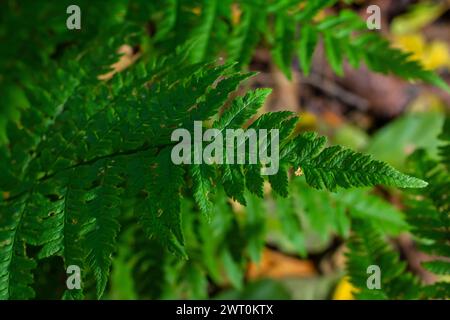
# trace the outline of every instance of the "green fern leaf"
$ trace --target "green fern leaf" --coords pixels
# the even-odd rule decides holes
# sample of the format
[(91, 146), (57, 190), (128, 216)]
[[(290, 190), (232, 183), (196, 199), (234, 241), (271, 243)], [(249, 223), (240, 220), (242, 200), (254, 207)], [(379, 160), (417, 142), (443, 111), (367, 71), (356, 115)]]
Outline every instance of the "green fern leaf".
[(266, 28), (265, 9), (265, 5), (264, 1), (256, 1), (256, 3), (248, 3), (244, 2), (241, 4), (243, 8), (243, 13), (240, 21), (233, 31), (233, 35), (229, 41), (228, 45), (229, 47), (229, 58), (233, 61), (237, 61), (240, 66), (245, 66), (249, 64), (254, 50), (261, 38), (261, 34), (263, 34)]
[(3, 208), (5, 215), (0, 218), (0, 272), (0, 299), (29, 299), (35, 296), (34, 290), (30, 286), (33, 281), (32, 271), (37, 266), (35, 261), (27, 257), (25, 249), (25, 245), (22, 233), (23, 227), (24, 215), (26, 211), (26, 201), (16, 206), (11, 206), (7, 208)]
[(307, 76), (310, 74), (312, 60), (314, 53), (318, 40), (318, 35), (315, 29), (309, 25), (306, 25), (302, 27), (301, 31), (299, 49), (299, 57), (304, 75)]
[[(362, 299), (378, 297), (384, 299), (414, 299), (418, 298), (420, 288), (417, 279), (411, 274), (406, 271), (406, 264), (400, 261), (398, 254), (391, 249), (384, 242), (376, 230), (369, 224), (356, 219), (353, 223), (354, 227), (354, 233), (351, 238), (348, 246), (350, 250), (347, 254), (347, 272), (353, 285), (360, 290), (355, 296)], [(380, 289), (370, 289), (366, 286), (369, 275), (367, 272), (368, 267), (373, 265), (378, 266), (381, 271)]]
[(447, 172), (449, 172), (450, 174), (450, 117), (447, 117), (445, 122), (443, 128), (442, 132), (439, 137), (442, 142), (444, 143), (440, 148), (440, 152), (441, 162), (445, 164)]
[(213, 127), (223, 131), (226, 129), (234, 129), (239, 128), (245, 124), (249, 119), (257, 113), (258, 109), (262, 106), (265, 101), (267, 97), (271, 92), (271, 89), (258, 89), (247, 93), (243, 98), (239, 97), (234, 100), (232, 106), (223, 113), (219, 120), (214, 123)]
[[(438, 257), (434, 260), (425, 262), (423, 265), (426, 269), (438, 275), (446, 275), (450, 274), (450, 263), (446, 260), (450, 255), (450, 244), (448, 240), (450, 237), (450, 204), (448, 200), (450, 193), (450, 181), (448, 171), (448, 160), (446, 151), (448, 146), (448, 118), (443, 126), (443, 132), (440, 136), (444, 143), (441, 147), (441, 159), (437, 160), (429, 156), (424, 150), (420, 149), (416, 151), (409, 157), (408, 162), (411, 172), (430, 181), (430, 185), (419, 194), (411, 190), (408, 194), (407, 203), (408, 208), (407, 212), (408, 222), (412, 225), (411, 231), (416, 238), (420, 249), (425, 252)], [(432, 285), (429, 285), (424, 288), (425, 297), (431, 299), (448, 299), (450, 296), (450, 286), (446, 283), (439, 282)]]
[(194, 197), (202, 213), (204, 213), (208, 218), (213, 210), (213, 205), (210, 194), (214, 194), (213, 185), (212, 181), (214, 172), (211, 166), (205, 165), (204, 164), (200, 165), (192, 164), (190, 170), (193, 181), (194, 189)]
[(370, 186), (381, 184), (405, 188), (420, 188), (426, 186), (426, 182), (416, 178), (405, 175), (384, 163), (375, 160), (370, 156), (357, 153), (339, 146), (324, 148), (326, 141), (324, 138), (318, 138), (316, 134), (312, 133), (307, 133), (301, 135), (295, 139), (295, 147), (291, 145), (287, 147), (296, 149), (296, 155), (293, 161), (294, 165), (301, 168), (305, 174), (306, 180), (309, 185), (318, 189), (326, 189), (334, 191), (339, 187), (347, 188), (354, 187)]
[(119, 208), (121, 201), (121, 190), (118, 186), (122, 181), (121, 170), (115, 161), (111, 160), (100, 164), (99, 168), (95, 168), (98, 173), (99, 185), (91, 191), (93, 199), (87, 203), (87, 209), (89, 216), (94, 218), (92, 229), (86, 236), (85, 246), (88, 254), (87, 259), (89, 265), (93, 271), (97, 281), (97, 297), (101, 298), (104, 292), (109, 277), (112, 255), (116, 248), (116, 238), (120, 228), (117, 218), (120, 212)]
[(278, 210), (277, 211), (277, 215), (280, 222), (284, 237), (286, 237), (294, 246), (296, 251), (300, 256), (305, 257), (307, 254), (305, 234), (302, 228), (301, 222), (296, 212), (298, 208), (293, 200), (289, 198), (278, 197), (276, 200)]
[[(166, 244), (170, 245), (171, 250), (183, 257), (187, 257), (183, 247), (184, 240), (181, 228), (180, 205), (180, 188), (183, 182), (183, 176), (184, 170), (179, 166), (173, 164), (170, 157), (171, 150), (168, 148), (161, 150), (154, 163), (149, 165), (147, 170), (151, 173), (147, 177), (145, 190), (148, 194), (141, 204), (141, 210), (140, 215), (141, 223), (149, 237), (154, 237)], [(171, 182), (169, 185), (166, 184), (167, 180)]]
[(245, 178), (240, 167), (229, 165), (223, 165), (222, 183), (227, 196), (239, 202), (243, 205), (246, 205), (246, 201), (244, 196), (245, 186)]
[(192, 62), (196, 63), (204, 61), (207, 56), (210, 44), (210, 38), (212, 34), (215, 22), (217, 21), (217, 12), (219, 4), (218, 0), (205, 0), (207, 1), (202, 1), (203, 3), (201, 15), (200, 20), (201, 22), (193, 32), (192, 37), (196, 39), (196, 43), (195, 50), (192, 51)]
[(261, 165), (254, 164), (252, 165), (247, 165), (245, 169), (245, 174), (246, 188), (253, 194), (261, 198), (263, 198), (264, 179), (261, 175)]
[(326, 31), (324, 34), (324, 39), (325, 49), (326, 55), (331, 66), (334, 72), (339, 76), (343, 76), (344, 72), (343, 67), (343, 57), (342, 52), (341, 45), (338, 39), (337, 39), (332, 35), (332, 31)]
[(295, 25), (293, 19), (288, 15), (284, 15), (280, 14), (275, 17), (275, 23), (274, 46), (272, 50), (272, 55), (275, 62), (280, 68), (286, 76), (290, 79), (292, 78), (291, 66), (294, 52), (295, 48), (294, 46), (295, 42)]
[(269, 175), (269, 181), (273, 190), (281, 196), (283, 197), (287, 197), (289, 193), (288, 190), (288, 176), (286, 168), (282, 167), (280, 167), (277, 173), (273, 175)]
[(433, 260), (435, 261), (429, 261), (422, 264), (426, 269), (436, 274), (441, 275), (450, 275), (450, 263), (447, 261)]

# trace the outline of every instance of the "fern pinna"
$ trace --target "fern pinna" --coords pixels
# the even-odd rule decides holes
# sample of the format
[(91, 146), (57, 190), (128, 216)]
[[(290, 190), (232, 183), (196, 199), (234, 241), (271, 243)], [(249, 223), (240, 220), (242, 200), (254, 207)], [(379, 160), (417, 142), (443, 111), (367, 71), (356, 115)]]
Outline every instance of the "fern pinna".
[[(319, 37), (323, 37), (331, 66), (340, 74), (344, 54), (355, 67), (362, 59), (375, 71), (392, 72), (408, 79), (419, 79), (444, 87), (442, 81), (397, 50), (388, 48), (388, 43), (378, 36), (363, 31), (358, 17), (345, 12), (318, 22), (313, 19), (321, 10), (332, 6), (337, 1), (182, 1), (134, 1), (100, 2), (94, 6), (80, 0), (87, 24), (77, 35), (64, 29), (66, 15), (59, 15), (71, 2), (61, 1), (45, 5), (30, 1), (27, 5), (11, 0), (2, 3), (0, 36), (8, 35), (0, 53), (0, 71), (12, 77), (0, 77), (1, 95), (6, 101), (0, 122), (0, 299), (28, 299), (40, 294), (34, 276), (42, 271), (54, 288), (65, 287), (43, 267), (55, 258), (61, 271), (74, 264), (82, 269), (83, 288), (60, 292), (65, 299), (102, 298), (108, 286), (121, 288), (121, 277), (141, 279), (150, 271), (159, 279), (158, 285), (149, 286), (147, 281), (135, 281), (135, 291), (148, 298), (183, 296), (204, 298), (209, 279), (216, 283), (223, 282), (221, 264), (230, 282), (238, 288), (242, 285), (244, 265), (248, 256), (257, 261), (264, 243), (261, 236), (265, 217), (259, 208), (265, 182), (277, 193), (280, 208), (293, 185), (288, 178), (293, 170), (304, 175), (299, 185), (328, 191), (381, 184), (403, 188), (421, 188), (427, 186), (425, 181), (401, 173), (386, 164), (339, 146), (326, 146), (326, 139), (314, 133), (298, 133), (295, 129), (298, 118), (290, 112), (274, 112), (256, 116), (270, 91), (262, 88), (238, 96), (237, 90), (253, 73), (242, 72), (258, 45), (270, 45), (275, 62), (289, 75), (293, 54), (298, 54), (303, 71), (308, 73), (313, 52)], [(224, 130), (231, 128), (280, 129), (280, 169), (276, 175), (267, 177), (260, 174), (261, 164), (174, 165), (170, 160), (171, 134), (178, 127), (192, 131), (193, 121), (202, 121), (204, 126)], [(136, 49), (141, 58), (125, 71), (116, 74), (108, 81), (98, 80), (118, 58), (115, 50), (125, 43)], [(280, 211), (280, 220), (300, 252), (304, 254), (295, 218), (290, 211)], [(246, 218), (237, 217), (229, 208), (228, 197), (248, 207)], [(229, 63), (216, 63), (217, 53), (227, 52)], [(177, 283), (177, 292), (167, 292), (163, 283)], [(19, 64), (16, 59), (22, 51), (26, 53)], [(42, 50), (30, 50), (26, 45), (34, 45)], [(112, 257), (116, 266), (110, 275)], [(360, 34), (350, 32), (354, 26)]]

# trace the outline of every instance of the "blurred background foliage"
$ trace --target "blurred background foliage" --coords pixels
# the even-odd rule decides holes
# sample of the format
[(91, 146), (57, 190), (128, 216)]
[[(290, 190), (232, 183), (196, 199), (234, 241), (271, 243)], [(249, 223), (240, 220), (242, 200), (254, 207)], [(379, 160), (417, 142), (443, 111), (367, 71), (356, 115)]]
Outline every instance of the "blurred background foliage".
[[(191, 257), (190, 261), (181, 261), (163, 249), (158, 242), (147, 239), (139, 229), (131, 227), (137, 223), (129, 211), (122, 220), (129, 230), (120, 235), (119, 247), (113, 261), (112, 276), (104, 299), (217, 298), (238, 299), (352, 299), (354, 290), (345, 273), (346, 241), (350, 237), (352, 219), (370, 219), (384, 235), (388, 237), (411, 271), (426, 283), (449, 279), (426, 272), (419, 263), (431, 258), (418, 249), (406, 223), (402, 196), (399, 191), (381, 187), (332, 193), (306, 188), (301, 172), (296, 173), (299, 177), (290, 186), (291, 197), (286, 199), (275, 196), (267, 185), (264, 202), (249, 194), (247, 208), (227, 199), (219, 190), (210, 224), (192, 214), (195, 204), (184, 198), (182, 205), (183, 229)], [(252, 87), (273, 87), (274, 91), (265, 107), (265, 111), (288, 109), (299, 114), (301, 121), (297, 131), (316, 130), (330, 137), (331, 141), (371, 154), (399, 169), (406, 170), (406, 159), (417, 149), (426, 149), (432, 158), (438, 157), (439, 137), (450, 103), (450, 94), (426, 84), (408, 83), (392, 75), (375, 74), (363, 67), (352, 69), (344, 63), (344, 76), (337, 77), (327, 62), (324, 48), (320, 44), (312, 62), (310, 78), (298, 73), (298, 62), (285, 66), (274, 62), (274, 57), (265, 46), (257, 47), (254, 55), (248, 57), (249, 69), (260, 72), (247, 86)], [(139, 59), (144, 59), (158, 49), (163, 52), (172, 50), (171, 41), (181, 43), (180, 35), (169, 33), (174, 17), (151, 16), (153, 5), (148, 5), (147, 10), (129, 10), (132, 20), (146, 24), (147, 36), (136, 40), (129, 31), (121, 41), (95, 47), (95, 39), (101, 33), (117, 35), (114, 22), (109, 12), (122, 12), (115, 7), (124, 5), (123, 1), (95, 1), (95, 10), (88, 12), (96, 17), (95, 22), (83, 14), (83, 31), (70, 33), (65, 28), (66, 15), (61, 15), (70, 1), (58, 1), (57, 5), (48, 7), (52, 12), (42, 11), (40, 1), (26, 1), (28, 14), (39, 13), (53, 18), (44, 20), (49, 28), (34, 28), (35, 17), (28, 19), (21, 14), (20, 9), (1, 12), (0, 39), (9, 31), (5, 26), (14, 25), (14, 41), (0, 49), (0, 144), (8, 143), (7, 127), (8, 121), (19, 122), (21, 112), (32, 107), (32, 103), (24, 93), (23, 87), (33, 86), (33, 78), (42, 76), (55, 63), (54, 58), (65, 54), (67, 47), (76, 48), (79, 56), (88, 51), (109, 53), (110, 61), (87, 61), (93, 65), (111, 65), (112, 69), (103, 67), (96, 70), (100, 80), (107, 80)], [(383, 23), (381, 32), (394, 46), (407, 51), (426, 68), (438, 72), (448, 84), (450, 77), (450, 1), (376, 0), (356, 1), (347, 7), (343, 1), (320, 11), (316, 18), (320, 20), (345, 6), (364, 17), (367, 4), (377, 4), (381, 8)], [(60, 258), (53, 258), (41, 261), (36, 275), (38, 298), (59, 298), (63, 292), (65, 275)], [(238, 5), (230, 1), (229, 12), (224, 12), (237, 24), (244, 17)], [(193, 61), (199, 61), (216, 49), (214, 43), (194, 52)], [(48, 275), (60, 283), (60, 292), (48, 289)], [(198, 8), (185, 13), (194, 20), (202, 16), (200, 0)], [(62, 78), (78, 70), (68, 57), (67, 73), (56, 75)], [(225, 21), (217, 20), (216, 32), (226, 32)], [(121, 58), (116, 62), (118, 47)], [(91, 6), (89, 0), (81, 5)], [(291, 80), (287, 80), (286, 73), (291, 74)], [(265, 224), (259, 223), (263, 215)]]

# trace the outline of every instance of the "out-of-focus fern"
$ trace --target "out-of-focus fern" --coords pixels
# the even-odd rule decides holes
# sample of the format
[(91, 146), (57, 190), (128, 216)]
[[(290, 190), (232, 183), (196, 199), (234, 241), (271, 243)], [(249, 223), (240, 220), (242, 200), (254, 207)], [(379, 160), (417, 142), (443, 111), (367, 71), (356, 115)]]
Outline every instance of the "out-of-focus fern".
[(273, 200), (275, 207), (271, 208), (271, 201), (267, 206), (268, 212), (273, 211), (278, 220), (282, 236), (280, 240), (288, 243), (288, 248), (303, 256), (329, 243), (334, 236), (346, 240), (350, 237), (350, 232), (354, 227), (351, 222), (355, 219), (370, 220), (380, 233), (393, 236), (405, 231), (409, 228), (402, 213), (391, 204), (366, 190), (357, 189), (343, 190), (333, 193), (322, 190), (316, 190), (308, 187), (304, 177), (294, 177), (289, 185), (289, 198), (275, 197)]
[[(437, 258), (431, 261), (424, 262), (423, 266), (430, 271), (440, 276), (448, 276), (450, 272), (450, 235), (450, 169), (448, 161), (449, 156), (450, 136), (450, 119), (447, 117), (441, 137), (443, 144), (441, 147), (440, 160), (435, 160), (428, 156), (426, 152), (422, 150), (416, 151), (410, 158), (409, 163), (414, 173), (430, 181), (430, 185), (419, 194), (411, 191), (408, 201), (408, 221), (411, 225), (413, 234), (417, 239), (421, 250)], [(433, 299), (450, 297), (450, 283), (441, 281), (426, 287), (426, 296)]]
[[(398, 253), (391, 248), (373, 226), (368, 223), (357, 219), (354, 223), (354, 232), (349, 242), (348, 246), (350, 250), (347, 256), (347, 271), (350, 277), (352, 284), (359, 290), (355, 295), (361, 299), (415, 299), (419, 298), (419, 292), (420, 288), (418, 280), (415, 276), (408, 272), (406, 263), (400, 260)], [(373, 265), (378, 266), (381, 272), (380, 289), (368, 288), (367, 283), (370, 274), (367, 273), (368, 267)]]
[[(406, 204), (408, 208), (406, 214), (410, 230), (417, 242), (420, 250), (437, 258), (423, 263), (423, 267), (438, 276), (446, 276), (450, 274), (450, 264), (448, 260), (450, 256), (450, 235), (449, 196), (450, 188), (449, 169), (447, 161), (449, 141), (449, 119), (447, 119), (441, 137), (443, 144), (441, 148), (441, 160), (432, 159), (424, 150), (418, 150), (410, 156), (408, 162), (411, 172), (429, 181), (429, 186), (419, 192), (408, 191)], [(366, 222), (355, 226), (349, 244), (347, 271), (355, 287), (359, 289), (357, 296), (363, 298), (402, 299), (406, 298), (421, 299), (448, 299), (450, 295), (450, 284), (442, 278), (432, 285), (424, 285), (419, 283), (418, 279), (409, 273), (405, 273), (406, 269), (405, 263), (399, 261), (399, 255), (386, 244), (374, 225)], [(368, 276), (364, 269), (371, 265), (376, 265), (380, 267), (382, 288), (378, 290), (368, 289), (366, 283)]]
[(343, 61), (345, 57), (351, 66), (355, 68), (359, 67), (361, 62), (365, 62), (369, 69), (377, 72), (386, 73), (393, 73), (405, 79), (410, 80), (419, 79), (433, 84), (446, 90), (449, 90), (449, 86), (432, 72), (424, 69), (419, 62), (410, 59), (410, 54), (401, 51), (391, 47), (388, 41), (382, 38), (377, 33), (367, 32), (367, 27), (365, 22), (361, 20), (359, 16), (353, 12), (344, 10), (337, 16), (331, 16), (326, 18), (322, 21), (303, 30), (302, 36), (300, 39), (300, 54), (302, 66), (306, 70), (310, 69), (311, 54), (313, 54), (314, 46), (319, 36), (323, 37), (327, 59), (334, 71), (339, 75), (343, 75)]
[(248, 65), (257, 46), (261, 44), (270, 48), (274, 61), (285, 74), (290, 77), (294, 57), (298, 57), (302, 68), (306, 76), (310, 71), (313, 54), (320, 40), (324, 42), (326, 55), (332, 68), (338, 75), (342, 75), (344, 58), (356, 69), (363, 61), (373, 71), (384, 73), (392, 73), (408, 80), (421, 80), (433, 84), (446, 90), (450, 90), (447, 84), (432, 72), (424, 69), (419, 62), (410, 60), (410, 55), (390, 46), (389, 42), (376, 33), (368, 30), (365, 21), (355, 13), (344, 9), (338, 14), (328, 14), (322, 19), (316, 19), (319, 13), (336, 4), (338, 0), (322, 1), (288, 0), (284, 1), (258, 0), (192, 1), (175, 0), (171, 1), (156, 1), (154, 10), (158, 12), (156, 25), (166, 18), (170, 23), (163, 23), (162, 29), (166, 37), (156, 37), (155, 41), (163, 47), (168, 48), (178, 45), (181, 40), (196, 39), (195, 54), (191, 60), (195, 62), (224, 52), (230, 59), (238, 61), (241, 66)]

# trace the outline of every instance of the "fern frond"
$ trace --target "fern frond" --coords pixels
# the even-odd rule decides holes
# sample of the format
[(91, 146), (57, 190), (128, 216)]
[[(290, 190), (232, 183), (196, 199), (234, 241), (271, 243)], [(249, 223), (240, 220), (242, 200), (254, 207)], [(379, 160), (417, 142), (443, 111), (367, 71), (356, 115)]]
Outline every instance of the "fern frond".
[(372, 224), (378, 231), (390, 235), (396, 235), (408, 231), (410, 227), (406, 221), (406, 218), (404, 214), (392, 204), (378, 196), (368, 193), (364, 190), (354, 189), (356, 190), (343, 190), (335, 194), (331, 194), (331, 197), (339, 204), (345, 206), (353, 218), (370, 220)]
[(286, 250), (299, 253), (304, 257), (309, 250), (316, 250), (329, 243), (335, 237), (347, 240), (350, 234), (350, 230), (354, 228), (352, 220), (368, 220), (378, 232), (384, 235), (393, 236), (409, 230), (404, 214), (388, 202), (377, 196), (370, 193), (370, 190), (351, 189), (347, 190), (340, 190), (334, 194), (324, 190), (310, 189), (304, 177), (292, 177), (289, 182), (289, 198), (275, 197), (274, 204), (270, 203), (267, 210), (266, 215), (275, 210), (276, 215), (280, 222), (281, 236), (280, 244), (288, 244)]
[[(280, 169), (275, 176), (261, 177), (262, 164), (214, 165), (209, 167), (195, 166), (188, 170), (171, 162), (171, 133), (182, 126), (192, 132), (194, 120), (208, 122), (216, 116), (240, 83), (251, 75), (232, 71), (233, 65), (217, 65), (213, 63), (188, 65), (189, 51), (154, 62), (140, 62), (128, 70), (117, 74), (108, 82), (94, 82), (84, 75), (65, 93), (62, 107), (50, 106), (45, 115), (30, 112), (26, 127), (13, 126), (11, 132), (14, 142), (0, 149), (0, 171), (9, 179), (0, 188), (10, 194), (1, 203), (0, 238), (0, 292), (4, 298), (33, 297), (31, 272), (37, 260), (61, 255), (65, 266), (76, 265), (81, 268), (84, 281), (92, 272), (96, 282), (98, 299), (105, 292), (122, 219), (120, 214), (129, 208), (147, 236), (157, 240), (156, 248), (167, 248), (183, 258), (202, 252), (205, 256), (205, 269), (218, 278), (214, 257), (219, 257), (234, 285), (238, 287), (242, 284), (246, 247), (242, 224), (233, 218), (219, 185), (229, 197), (246, 205), (246, 188), (258, 196), (263, 196), (263, 183), (266, 178), (281, 197), (288, 195), (288, 173), (291, 167), (301, 167), (312, 186), (334, 190), (338, 187), (365, 186), (380, 183), (406, 187), (420, 187), (424, 182), (403, 175), (382, 163), (338, 147), (325, 148), (325, 139), (309, 135), (294, 136), (294, 128), (298, 119), (290, 112), (267, 113), (251, 122), (271, 91), (266, 89), (251, 91), (241, 97), (235, 97), (212, 126), (222, 132), (228, 129), (278, 129), (280, 133)], [(224, 223), (210, 247), (192, 250), (185, 244), (181, 211), (182, 199), (193, 193), (187, 190), (191, 185), (184, 183), (187, 173), (191, 175), (194, 199), (202, 212), (210, 213), (212, 223)], [(296, 235), (300, 222), (295, 222), (295, 213), (291, 210), (283, 219), (297, 245), (301, 246), (303, 237)], [(195, 279), (203, 279), (203, 271), (192, 265), (186, 268)], [(64, 298), (82, 298), (84, 290), (66, 290)], [(214, 230), (204, 227), (201, 236), (205, 243)], [(43, 94), (39, 101), (41, 106), (53, 100)], [(39, 249), (36, 255), (27, 251), (32, 245)], [(252, 242), (252, 248), (261, 247), (261, 239)], [(223, 203), (218, 201), (214, 191), (221, 192)], [(223, 212), (216, 221), (217, 210)], [(219, 202), (219, 209), (213, 204)]]
[[(401, 51), (392, 47), (389, 42), (373, 32), (367, 32), (366, 23), (356, 14), (350, 11), (344, 10), (337, 16), (331, 16), (320, 22), (305, 33), (310, 37), (314, 34), (319, 33), (324, 37), (325, 50), (328, 60), (333, 70), (339, 75), (343, 75), (343, 58), (346, 57), (351, 65), (357, 69), (361, 61), (365, 62), (369, 69), (382, 73), (392, 73), (401, 77), (407, 80), (419, 79), (423, 81), (434, 85), (446, 91), (450, 91), (450, 87), (444, 81), (431, 71), (424, 69), (418, 61), (411, 60), (410, 54)], [(304, 44), (301, 53), (301, 57), (309, 57), (314, 49), (312, 46), (308, 46)], [(301, 63), (306, 66), (306, 70), (310, 69), (308, 59)]]
[(101, 162), (98, 167), (93, 168), (97, 173), (97, 179), (99, 179), (99, 185), (93, 188), (90, 192), (90, 198), (86, 205), (87, 214), (95, 220), (92, 224), (92, 230), (86, 234), (85, 246), (87, 251), (87, 261), (90, 267), (93, 271), (97, 282), (97, 297), (101, 298), (104, 292), (108, 279), (111, 262), (111, 255), (116, 249), (116, 238), (120, 228), (117, 218), (120, 212), (121, 194), (122, 192), (120, 187), (118, 187), (123, 180), (123, 171), (114, 160)]
[(447, 169), (446, 169), (450, 174), (450, 117), (447, 117), (444, 123), (443, 129), (441, 134), (439, 137), (443, 144), (440, 148), (440, 152), (441, 162), (445, 165)]
[(243, 98), (239, 97), (233, 100), (233, 105), (223, 113), (218, 121), (212, 126), (223, 131), (226, 129), (233, 129), (242, 127), (246, 121), (250, 120), (257, 112), (261, 107), (272, 90), (270, 89), (258, 89), (253, 91), (248, 92)]
[(424, 262), (423, 265), (426, 269), (438, 275), (450, 275), (450, 262), (441, 260), (436, 260), (432, 261)]
[[(420, 287), (417, 280), (411, 273), (407, 272), (405, 263), (400, 261), (398, 254), (391, 249), (383, 240), (376, 230), (370, 224), (356, 220), (354, 222), (354, 231), (348, 244), (347, 263), (346, 268), (352, 284), (359, 290), (356, 294), (357, 298), (368, 299), (376, 298), (387, 299), (415, 299), (419, 297), (419, 293)], [(367, 281), (370, 275), (366, 271), (370, 265), (375, 265), (379, 267), (381, 272), (381, 289), (369, 289), (367, 285)]]
[(381, 184), (405, 188), (420, 188), (426, 186), (426, 182), (419, 179), (402, 174), (393, 168), (382, 162), (374, 160), (371, 156), (361, 154), (338, 146), (334, 146), (325, 148), (326, 139), (323, 137), (319, 137), (314, 133), (307, 133), (301, 135), (293, 141), (291, 145), (287, 146), (288, 150), (296, 150), (291, 160), (295, 167), (301, 168), (305, 175), (308, 184), (318, 189), (326, 189), (334, 191), (339, 187), (347, 188), (354, 187), (370, 186)]
[(441, 299), (447, 299), (450, 295), (450, 284), (449, 282), (445, 282), (441, 281), (443, 282), (438, 282), (434, 284), (425, 287), (423, 291), (424, 291), (424, 298), (429, 299), (436, 299), (434, 300)]
[(301, 28), (301, 33), (299, 45), (299, 59), (304, 74), (307, 76), (310, 74), (312, 60), (319, 38), (318, 33), (315, 28), (309, 25), (306, 25)]
[(293, 19), (290, 15), (279, 13), (275, 16), (274, 39), (274, 43), (272, 51), (272, 54), (274, 61), (288, 78), (291, 79), (292, 62), (296, 41), (295, 43), (296, 27)]
[(212, 180), (214, 176), (214, 170), (210, 166), (203, 164), (200, 165), (192, 164), (190, 170), (193, 181), (194, 191), (194, 198), (198, 204), (200, 209), (205, 215), (209, 217), (212, 212), (213, 208), (213, 204), (210, 197), (210, 193), (213, 193), (213, 184)]
[[(168, 245), (171, 250), (183, 257), (187, 257), (183, 247), (184, 243), (184, 239), (181, 228), (180, 205), (180, 189), (183, 182), (183, 177), (184, 171), (182, 167), (174, 165), (170, 158), (170, 148), (164, 148), (155, 159), (153, 163), (148, 164), (146, 169), (150, 174), (146, 177), (145, 187), (146, 197), (142, 202), (140, 208), (142, 210), (139, 214), (141, 223), (148, 237), (154, 237), (163, 243)], [(166, 181), (171, 181), (168, 186)]]
[(234, 27), (231, 38), (229, 39), (228, 46), (229, 59), (238, 62), (240, 66), (245, 66), (250, 63), (253, 53), (264, 34), (267, 29), (267, 21), (266, 17), (267, 13), (265, 7), (265, 1), (261, 0), (257, 0), (250, 2), (245, 1), (235, 5), (239, 5), (238, 9), (242, 11), (242, 14), (239, 20)]
[(33, 278), (32, 271), (37, 266), (34, 260), (27, 257), (24, 236), (24, 224), (27, 204), (26, 199), (20, 204), (1, 209), (5, 213), (1, 216), (0, 235), (0, 299), (26, 299), (33, 298), (35, 294), (33, 289), (29, 286), (33, 283)]
[(199, 19), (200, 23), (196, 27), (192, 33), (192, 37), (197, 41), (196, 45), (195, 50), (192, 51), (192, 62), (196, 63), (204, 61), (208, 56), (208, 50), (210, 50), (211, 43), (210, 42), (214, 29), (214, 25), (217, 21), (218, 7), (221, 3), (217, 0), (210, 0), (206, 1), (202, 1), (201, 12)]
[[(410, 190), (407, 200), (408, 209), (407, 212), (408, 221), (411, 225), (413, 234), (417, 239), (421, 250), (429, 254), (437, 257), (435, 260), (424, 262), (423, 266), (428, 270), (439, 275), (446, 275), (450, 274), (450, 264), (447, 260), (450, 256), (450, 204), (449, 200), (450, 190), (450, 178), (448, 168), (447, 155), (446, 150), (449, 144), (448, 133), (448, 120), (447, 118), (441, 137), (444, 143), (441, 149), (441, 160), (432, 159), (424, 150), (418, 150), (410, 156), (408, 160), (411, 172), (430, 181), (430, 185), (419, 194)], [(450, 295), (450, 285), (444, 282), (438, 283), (425, 287), (425, 292), (429, 298), (436, 299), (447, 299)]]

